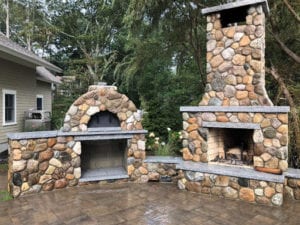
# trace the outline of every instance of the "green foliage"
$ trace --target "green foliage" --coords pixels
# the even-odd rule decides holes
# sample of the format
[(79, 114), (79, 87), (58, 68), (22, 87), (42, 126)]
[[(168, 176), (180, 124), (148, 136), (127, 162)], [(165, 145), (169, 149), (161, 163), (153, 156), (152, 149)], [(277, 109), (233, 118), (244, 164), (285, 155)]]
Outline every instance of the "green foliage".
[(7, 172), (8, 170), (8, 164), (6, 163), (0, 163), (0, 172)]
[(177, 156), (181, 154), (180, 152), (181, 146), (181, 141), (182, 137), (181, 136), (181, 132), (174, 131), (169, 128), (167, 128), (168, 136), (166, 140), (164, 140), (157, 136), (156, 137), (154, 132), (150, 132), (147, 138), (147, 150), (151, 152), (149, 153), (152, 154), (159, 156)]
[(53, 106), (51, 122), (51, 125), (52, 129), (59, 130), (63, 125), (65, 114), (68, 110), (69, 108), (76, 98), (73, 96), (57, 95), (54, 99)]

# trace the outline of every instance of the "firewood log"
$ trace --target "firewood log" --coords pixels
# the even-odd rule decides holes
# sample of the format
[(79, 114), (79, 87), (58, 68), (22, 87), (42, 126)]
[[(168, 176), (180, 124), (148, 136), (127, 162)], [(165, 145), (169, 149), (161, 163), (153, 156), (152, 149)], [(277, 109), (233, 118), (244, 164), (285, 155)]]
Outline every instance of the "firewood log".
[(256, 166), (253, 168), (257, 171), (268, 173), (280, 175), (282, 174), (282, 170), (281, 170), (277, 168), (269, 168), (257, 166)]

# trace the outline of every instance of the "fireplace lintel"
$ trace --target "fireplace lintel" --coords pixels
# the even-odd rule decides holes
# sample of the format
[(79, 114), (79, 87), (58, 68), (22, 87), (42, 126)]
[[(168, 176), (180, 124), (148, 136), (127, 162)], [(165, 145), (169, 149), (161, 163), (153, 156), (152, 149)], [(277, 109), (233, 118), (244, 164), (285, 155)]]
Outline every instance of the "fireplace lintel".
[(241, 129), (254, 129), (252, 130), (260, 129), (260, 125), (255, 123), (243, 123), (237, 122), (239, 123), (229, 122), (203, 122), (202, 125), (202, 127), (213, 128), (224, 128)]

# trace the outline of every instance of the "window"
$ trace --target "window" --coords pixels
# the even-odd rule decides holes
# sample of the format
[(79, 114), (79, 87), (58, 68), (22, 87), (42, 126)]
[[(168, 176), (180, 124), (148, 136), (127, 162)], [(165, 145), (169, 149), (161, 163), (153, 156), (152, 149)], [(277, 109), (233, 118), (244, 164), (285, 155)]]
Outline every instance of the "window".
[(43, 96), (41, 95), (37, 95), (36, 100), (36, 106), (37, 110), (43, 110)]
[(12, 90), (3, 90), (3, 125), (11, 125), (16, 124), (16, 91)]

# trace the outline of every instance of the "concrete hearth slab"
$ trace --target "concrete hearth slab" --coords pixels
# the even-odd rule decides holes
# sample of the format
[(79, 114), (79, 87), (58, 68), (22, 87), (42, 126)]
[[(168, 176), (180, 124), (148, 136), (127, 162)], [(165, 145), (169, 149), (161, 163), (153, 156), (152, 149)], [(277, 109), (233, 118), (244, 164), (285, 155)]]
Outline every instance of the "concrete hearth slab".
[(182, 157), (165, 156), (149, 156), (143, 161), (146, 163), (164, 163), (177, 164), (183, 162)]
[(300, 169), (288, 168), (288, 170), (284, 173), (285, 177), (293, 178), (298, 179), (300, 179)]
[(183, 162), (177, 165), (176, 167), (177, 169), (188, 170), (198, 172), (229, 176), (236, 177), (252, 179), (266, 181), (281, 183), (285, 182), (284, 181), (284, 175), (277, 175), (261, 172), (255, 171), (254, 169), (250, 168), (237, 167), (233, 166), (215, 165), (204, 163), (195, 162), (187, 161), (183, 161)]
[(82, 172), (82, 176), (79, 181), (80, 182), (98, 181), (105, 180), (106, 180), (124, 179), (129, 178), (129, 177), (125, 169), (121, 167), (116, 167), (112, 168), (105, 168), (89, 170)]

